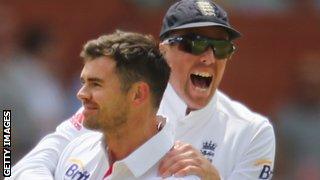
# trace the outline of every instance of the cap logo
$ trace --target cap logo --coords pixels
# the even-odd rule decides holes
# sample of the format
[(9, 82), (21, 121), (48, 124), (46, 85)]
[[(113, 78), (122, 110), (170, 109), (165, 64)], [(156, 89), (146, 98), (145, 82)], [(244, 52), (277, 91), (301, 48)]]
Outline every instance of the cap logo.
[(212, 4), (210, 4), (210, 2), (204, 0), (200, 0), (196, 2), (197, 5), (203, 15), (210, 16), (216, 16), (216, 13), (214, 8)]

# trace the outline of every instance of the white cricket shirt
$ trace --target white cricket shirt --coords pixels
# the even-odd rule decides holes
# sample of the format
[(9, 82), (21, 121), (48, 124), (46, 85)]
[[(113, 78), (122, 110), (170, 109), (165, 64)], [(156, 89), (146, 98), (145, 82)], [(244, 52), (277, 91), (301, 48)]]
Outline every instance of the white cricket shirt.
[[(269, 121), (264, 117), (247, 109), (246, 107), (239, 103), (230, 99), (218, 90), (208, 105), (202, 109), (192, 112), (186, 116), (186, 105), (178, 96), (169, 83), (160, 106), (159, 114), (164, 116), (171, 120), (175, 130), (176, 135), (175, 139), (190, 143), (207, 157), (218, 170), (222, 179), (231, 180), (264, 179), (271, 179), (273, 169), (275, 154), (275, 138), (273, 128)], [(52, 179), (61, 153), (68, 143), (82, 134), (88, 133), (90, 131), (82, 127), (83, 116), (80, 109), (73, 117), (59, 125), (54, 133), (47, 135), (35, 148), (13, 167), (12, 172), (12, 179)]]
[[(55, 172), (55, 180), (77, 179), (86, 180), (99, 180), (106, 179), (110, 180), (117, 179), (115, 180), (137, 179), (141, 180), (146, 179), (161, 179), (158, 175), (158, 165), (161, 158), (172, 148), (174, 141), (174, 136), (172, 126), (167, 122), (160, 131), (141, 146), (124, 159), (117, 161), (112, 165), (109, 164), (106, 148), (102, 134), (97, 132), (93, 132), (85, 134), (77, 138), (70, 143), (63, 152), (61, 156)], [(194, 176), (190, 176), (183, 179), (200, 179)], [(173, 176), (167, 179), (175, 179)]]
[(187, 116), (185, 115), (187, 107), (185, 103), (181, 100), (169, 84), (160, 107), (158, 114), (166, 116), (174, 124), (176, 131), (176, 140), (178, 140), (192, 144), (196, 148), (200, 150), (205, 157), (218, 169), (221, 179), (237, 180), (256, 179), (271, 179), (273, 171), (275, 151), (275, 138), (273, 128), (268, 119), (256, 113), (252, 112), (240, 103), (233, 101), (218, 90), (207, 106), (199, 110), (190, 112)]

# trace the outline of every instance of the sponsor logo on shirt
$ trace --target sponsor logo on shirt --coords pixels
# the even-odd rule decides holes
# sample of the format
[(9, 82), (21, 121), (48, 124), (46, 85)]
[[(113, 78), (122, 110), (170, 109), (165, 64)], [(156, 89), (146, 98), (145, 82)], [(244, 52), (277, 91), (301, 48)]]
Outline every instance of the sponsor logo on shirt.
[(271, 179), (273, 174), (272, 167), (271, 169), (272, 162), (271, 160), (265, 159), (258, 159), (260, 160), (256, 160), (254, 164), (256, 166), (261, 166), (262, 168), (262, 169), (259, 175), (259, 179)]
[(65, 179), (78, 180), (86, 180), (90, 177), (90, 173), (84, 169), (84, 165), (83, 164), (79, 159), (72, 158), (68, 160), (72, 163), (71, 164), (68, 168), (65, 174)]
[(203, 155), (211, 162), (212, 162), (212, 160), (215, 154), (215, 150), (217, 146), (217, 144), (210, 140), (211, 141), (205, 141), (203, 142), (201, 150), (200, 150)]
[(82, 124), (83, 124), (84, 117), (82, 113), (83, 112), (79, 112), (77, 113), (71, 117), (70, 121), (77, 130), (81, 130), (83, 126)]

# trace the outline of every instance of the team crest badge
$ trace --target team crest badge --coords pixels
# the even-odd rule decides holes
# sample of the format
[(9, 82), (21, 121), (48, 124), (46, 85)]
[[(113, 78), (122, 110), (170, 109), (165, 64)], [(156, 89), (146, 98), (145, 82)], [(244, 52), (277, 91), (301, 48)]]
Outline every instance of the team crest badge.
[(213, 5), (209, 2), (205, 0), (200, 0), (196, 2), (197, 5), (202, 14), (208, 16), (216, 16), (215, 7), (213, 7)]
[(200, 150), (203, 155), (211, 162), (212, 162), (212, 160), (215, 154), (215, 150), (217, 146), (217, 144), (212, 142), (211, 140), (209, 141), (207, 141), (203, 142), (201, 150)]

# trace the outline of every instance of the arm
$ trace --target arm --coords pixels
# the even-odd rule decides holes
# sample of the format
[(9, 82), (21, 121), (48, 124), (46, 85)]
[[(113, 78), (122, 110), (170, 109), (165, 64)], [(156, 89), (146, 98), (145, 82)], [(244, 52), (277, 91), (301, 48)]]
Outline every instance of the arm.
[(274, 131), (272, 125), (266, 120), (262, 125), (260, 124), (258, 128), (253, 128), (258, 130), (254, 133), (252, 137), (249, 145), (247, 149), (242, 156), (240, 160), (236, 165), (232, 173), (227, 179), (230, 180), (234, 180), (257, 179), (271, 179), (273, 173), (275, 154), (275, 149), (276, 145)]
[(261, 124), (254, 124), (255, 127), (250, 128), (254, 131), (248, 137), (251, 137), (250, 143), (240, 158), (239, 162), (236, 162), (235, 167), (228, 177), (220, 177), (218, 170), (196, 149), (189, 144), (177, 142), (174, 147), (165, 157), (162, 161), (159, 167), (159, 172), (163, 177), (167, 177), (173, 174), (176, 176), (197, 175), (202, 179), (215, 180), (223, 179), (232, 180), (261, 179), (271, 179), (273, 171), (275, 152), (275, 138), (273, 128), (268, 121), (265, 121)]
[(84, 133), (88, 131), (82, 127), (82, 123), (83, 117), (81, 113), (82, 109), (80, 109), (74, 116), (60, 124), (56, 129), (56, 131), (46, 136), (38, 143), (34, 149), (33, 149), (14, 166), (13, 165), (11, 177), (7, 179), (44, 179), (48, 180), (53, 179), (53, 175), (60, 156), (63, 150), (71, 140)]
[(200, 151), (196, 149), (189, 144), (177, 141), (172, 149), (164, 158), (161, 162), (159, 168), (159, 172), (162, 177), (167, 177), (172, 175), (172, 174), (176, 177), (184, 177), (190, 175), (195, 175), (199, 177), (203, 180), (220, 180), (219, 174), (216, 168), (202, 155)]

